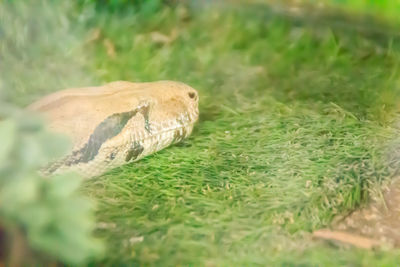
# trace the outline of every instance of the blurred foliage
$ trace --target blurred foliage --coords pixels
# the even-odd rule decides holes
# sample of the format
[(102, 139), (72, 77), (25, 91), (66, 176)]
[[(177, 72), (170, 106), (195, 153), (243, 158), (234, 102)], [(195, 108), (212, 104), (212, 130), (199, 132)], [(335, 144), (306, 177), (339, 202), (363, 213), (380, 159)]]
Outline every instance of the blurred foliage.
[(327, 0), (321, 1), (320, 2), (337, 5), (352, 11), (374, 14), (385, 18), (395, 20), (400, 23), (399, 17), (400, 11), (400, 0)]
[(177, 2), (177, 0), (79, 0), (81, 6), (85, 6), (91, 4), (95, 6), (100, 9), (106, 9), (112, 11), (122, 11), (127, 9), (130, 10), (134, 10), (139, 11), (143, 14), (149, 14), (159, 10), (165, 5), (172, 4)]
[(0, 80), (0, 92), (3, 96), (5, 101), (11, 102), (21, 106), (29, 103), (47, 93), (63, 88), (93, 84), (93, 76), (88, 74), (84, 67), (84, 63), (87, 59), (82, 46), (84, 27), (84, 23), (87, 17), (92, 15), (91, 9), (83, 10), (79, 13), (75, 12), (76, 6), (67, 0), (62, 2), (41, 0), (34, 1), (28, 0), (24, 1), (9, 1), (0, 4), (0, 67), (1, 71)]
[(314, 9), (323, 14), (326, 11), (331, 12), (333, 8), (337, 11), (343, 12), (349, 15), (354, 16), (362, 15), (363, 16), (367, 15), (387, 21), (400, 23), (400, 19), (399, 15), (400, 9), (400, 1), (396, 0), (247, 0), (245, 1), (227, 0), (244, 3), (275, 5), (280, 5), (288, 7), (292, 12), (297, 13), (301, 8), (306, 7), (310, 12), (310, 8)]
[(0, 224), (7, 234), (7, 243), (10, 266), (19, 262), (31, 264), (38, 261), (57, 260), (72, 264), (79, 264), (83, 263), (100, 252), (101, 246), (91, 235), (95, 223), (91, 215), (92, 205), (90, 201), (77, 193), (82, 179), (73, 174), (64, 174), (44, 179), (37, 170), (42, 167), (48, 162), (64, 154), (68, 145), (67, 139), (51, 133), (44, 129), (41, 120), (22, 111), (1, 103), (0, 108), (0, 135), (1, 144), (0, 149)]
[(59, 86), (69, 86), (90, 81), (90, 77), (84, 70), (81, 63), (85, 58), (77, 44), (81, 40), (79, 27), (74, 24), (74, 34), (70, 34), (72, 20), (81, 21), (85, 19), (85, 14), (71, 13), (73, 5), (67, 3), (59, 4), (48, 1), (4, 1), (0, 5), (0, 131), (0, 236), (7, 235), (0, 245), (0, 249), (6, 249), (6, 259), (11, 266), (15, 264), (24, 264), (28, 265), (58, 261), (70, 264), (81, 264), (100, 253), (101, 245), (91, 236), (94, 225), (94, 221), (91, 215), (92, 203), (78, 192), (81, 184), (81, 178), (73, 174), (60, 175), (47, 180), (37, 171), (48, 162), (57, 158), (65, 153), (68, 146), (68, 141), (45, 130), (42, 120), (10, 104), (25, 105), (46, 92), (53, 91)]

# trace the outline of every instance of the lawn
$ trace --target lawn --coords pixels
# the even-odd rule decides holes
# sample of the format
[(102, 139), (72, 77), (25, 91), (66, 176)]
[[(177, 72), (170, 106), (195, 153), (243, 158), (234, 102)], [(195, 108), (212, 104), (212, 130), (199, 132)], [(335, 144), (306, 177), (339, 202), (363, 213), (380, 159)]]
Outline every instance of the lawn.
[[(336, 245), (312, 239), (312, 231), (329, 225), (333, 218), (367, 203), (369, 195), (377, 193), (381, 185), (393, 178), (397, 161), (389, 153), (397, 141), (396, 116), (400, 104), (399, 83), (400, 42), (398, 37), (390, 35), (382, 23), (339, 15), (340, 25), (324, 20), (324, 16), (312, 18), (276, 13), (266, 5), (241, 5), (236, 4), (171, 8), (145, 8), (141, 11), (94, 9), (90, 6), (66, 12), (54, 18), (52, 9), (42, 11), (43, 26), (30, 45), (17, 40), (27, 38), (23, 32), (13, 35), (19, 26), (15, 23), (8, 33), (24, 51), (20, 62), (7, 45), (1, 47), (8, 52), (7, 85), (12, 89), (4, 94), (12, 102), (24, 105), (47, 92), (71, 86), (82, 86), (118, 80), (140, 81), (175, 80), (185, 82), (198, 90), (200, 97), (200, 119), (191, 137), (183, 142), (146, 158), (134, 164), (115, 169), (104, 175), (85, 182), (83, 192), (97, 201), (96, 217), (99, 225), (96, 235), (104, 239), (108, 248), (101, 263), (170, 266), (233, 266), (274, 265), (289, 266), (395, 266), (400, 256), (399, 250), (370, 251)], [(378, 32), (368, 32), (369, 25), (375, 25)], [(21, 25), (30, 17), (21, 15)]]

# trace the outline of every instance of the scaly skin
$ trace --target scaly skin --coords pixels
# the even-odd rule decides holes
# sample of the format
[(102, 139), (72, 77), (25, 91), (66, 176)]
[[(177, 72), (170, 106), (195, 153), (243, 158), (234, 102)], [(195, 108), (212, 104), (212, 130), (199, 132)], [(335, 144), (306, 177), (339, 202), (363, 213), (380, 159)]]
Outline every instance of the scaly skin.
[(86, 177), (97, 176), (112, 168), (135, 161), (180, 141), (189, 136), (198, 117), (198, 94), (193, 88), (182, 83), (170, 81), (164, 81), (145, 83), (134, 83), (122, 81), (117, 81), (98, 87), (77, 88), (64, 90), (45, 97), (29, 106), (28, 109), (43, 114), (47, 120), (51, 130), (65, 134), (71, 138), (73, 145), (72, 152), (62, 160), (50, 164), (45, 173), (50, 174), (68, 171), (75, 171)]

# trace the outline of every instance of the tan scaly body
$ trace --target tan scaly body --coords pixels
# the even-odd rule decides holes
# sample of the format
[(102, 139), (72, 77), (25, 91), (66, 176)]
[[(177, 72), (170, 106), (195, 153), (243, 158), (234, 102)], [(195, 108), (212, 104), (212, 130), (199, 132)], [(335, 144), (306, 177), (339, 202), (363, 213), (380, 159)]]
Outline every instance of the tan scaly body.
[(60, 91), (45, 97), (29, 106), (28, 109), (43, 114), (47, 120), (51, 130), (65, 134), (70, 137), (73, 143), (73, 150), (67, 157), (50, 165), (46, 173), (57, 173), (65, 171), (76, 171), (87, 177), (99, 175), (112, 168), (141, 159), (145, 156), (160, 150), (189, 136), (198, 117), (198, 94), (193, 88), (182, 83), (169, 81), (164, 81), (145, 83), (134, 83), (122, 81), (107, 84), (103, 86), (71, 89)]

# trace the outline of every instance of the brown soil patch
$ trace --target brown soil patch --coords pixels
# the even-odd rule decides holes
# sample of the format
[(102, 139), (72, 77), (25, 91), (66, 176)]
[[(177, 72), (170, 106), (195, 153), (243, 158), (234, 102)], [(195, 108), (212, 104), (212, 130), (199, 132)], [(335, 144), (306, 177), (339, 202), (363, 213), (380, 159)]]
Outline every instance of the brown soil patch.
[[(400, 247), (400, 178), (398, 178), (383, 192), (383, 196), (377, 197), (366, 207), (355, 211), (346, 217), (338, 221), (332, 225), (332, 230), (321, 230), (314, 232), (314, 236), (319, 238), (337, 241), (354, 245), (358, 247), (369, 248), (378, 244), (387, 246)], [(372, 244), (370, 247), (368, 244)]]

